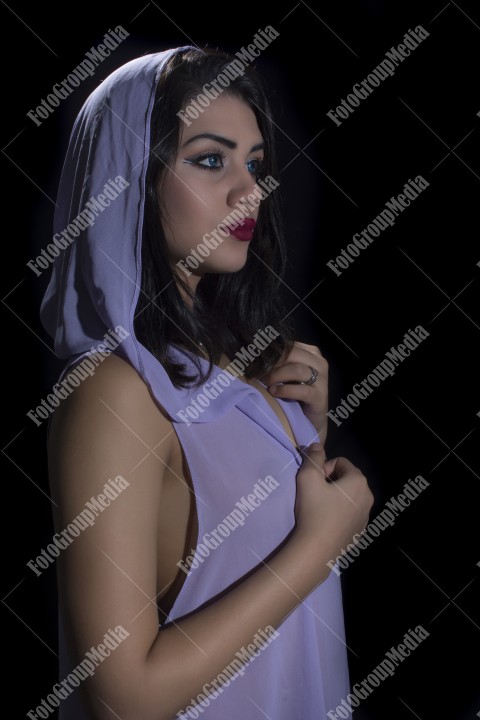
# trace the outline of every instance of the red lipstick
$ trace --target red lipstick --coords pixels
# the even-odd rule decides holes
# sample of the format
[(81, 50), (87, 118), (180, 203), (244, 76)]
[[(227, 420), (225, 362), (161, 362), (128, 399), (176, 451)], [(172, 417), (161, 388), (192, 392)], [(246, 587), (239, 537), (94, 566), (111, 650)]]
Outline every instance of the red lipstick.
[(230, 233), (232, 235), (239, 240), (244, 241), (249, 241), (252, 239), (254, 230), (256, 223), (254, 219), (250, 218), (246, 218), (241, 222), (234, 225), (226, 225), (226, 226)]

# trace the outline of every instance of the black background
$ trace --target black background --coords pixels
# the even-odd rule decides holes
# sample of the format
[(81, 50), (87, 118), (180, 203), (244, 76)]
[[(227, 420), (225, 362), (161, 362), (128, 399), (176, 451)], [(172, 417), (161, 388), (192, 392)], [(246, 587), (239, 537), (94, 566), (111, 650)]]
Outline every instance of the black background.
[[(22, 693), (15, 696), (13, 717), (22, 717), (46, 696), (57, 679), (55, 574), (54, 565), (38, 579), (25, 565), (50, 541), (53, 531), (47, 481), (44, 426), (37, 428), (25, 415), (49, 392), (61, 367), (37, 316), (46, 278), (37, 279), (25, 264), (51, 241), (54, 199), (71, 125), (85, 99), (107, 74), (136, 56), (190, 43), (235, 51), (250, 43), (257, 30), (271, 25), (281, 34), (254, 63), (267, 82), (277, 124), (281, 190), (285, 205), (290, 263), (283, 294), (296, 319), (298, 340), (318, 345), (330, 364), (330, 408), (334, 408), (410, 330), (420, 324), (431, 334), (339, 428), (330, 423), (327, 456), (346, 455), (365, 472), (376, 497), (372, 519), (409, 479), (421, 474), (431, 484), (342, 575), (351, 684), (362, 681), (409, 629), (422, 624), (431, 634), (355, 712), (357, 720), (404, 718), (467, 720), (480, 712), (478, 647), (480, 638), (478, 511), (480, 401), (478, 383), (480, 324), (478, 218), (480, 181), (478, 72), (480, 48), (480, 8), (476, 2), (360, 2), (350, 3), (287, 3), (270, 8), (260, 3), (225, 4), (129, 3), (126, 10), (113, 2), (2, 5), (2, 167), (4, 210), (1, 317), (4, 342), (3, 400), (4, 558), (3, 620), (10, 633), (2, 648), (14, 681), (22, 680)], [(412, 177), (424, 176), (430, 185), (339, 278), (326, 266)], [(81, 61), (88, 50), (119, 23), (131, 34), (39, 128), (26, 115)], [(338, 127), (325, 115), (419, 23), (431, 35)]]

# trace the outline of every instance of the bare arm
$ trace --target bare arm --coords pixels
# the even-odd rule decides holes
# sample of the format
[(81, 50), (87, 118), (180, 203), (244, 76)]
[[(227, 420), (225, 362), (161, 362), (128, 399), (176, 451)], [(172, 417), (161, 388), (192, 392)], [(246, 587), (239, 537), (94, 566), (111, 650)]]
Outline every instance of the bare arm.
[(314, 587), (328, 576), (327, 561), (335, 557), (336, 545), (328, 531), (313, 541), (310, 533), (294, 534), (275, 556), (219, 600), (178, 623), (159, 630), (156, 602), (157, 545), (158, 519), (165, 465), (169, 463), (172, 425), (158, 409), (135, 370), (119, 358), (111, 357), (63, 403), (54, 416), (49, 450), (52, 493), (60, 508), (56, 520), (57, 530), (64, 528), (84, 507), (86, 502), (101, 492), (107, 480), (121, 474), (130, 484), (97, 518), (95, 524), (84, 531), (58, 559), (60, 600), (77, 664), (92, 646), (101, 642), (107, 630), (121, 624), (130, 634), (99, 666), (93, 676), (84, 682), (95, 720), (113, 717), (106, 704), (124, 720), (169, 720), (230, 663), (239, 649), (250, 643), (259, 628), (278, 627), (284, 619)]

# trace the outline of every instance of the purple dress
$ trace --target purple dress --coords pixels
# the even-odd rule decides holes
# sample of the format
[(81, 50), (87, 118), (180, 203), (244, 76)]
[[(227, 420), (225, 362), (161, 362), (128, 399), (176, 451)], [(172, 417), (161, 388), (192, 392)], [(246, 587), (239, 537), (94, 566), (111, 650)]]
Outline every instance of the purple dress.
[[(197, 553), (198, 563), (192, 562), (190, 571), (170, 613), (170, 619), (177, 619), (199, 607), (257, 566), (282, 542), (295, 525), (294, 510), (297, 471), (302, 463), (301, 456), (286, 434), (278, 418), (260, 392), (236, 379), (231, 390), (231, 404), (224, 416), (209, 424), (176, 424), (175, 429), (185, 452), (197, 498), (197, 510), (199, 521), (198, 544), (205, 534), (213, 549)], [(206, 719), (263, 720), (267, 717), (277, 720), (320, 720), (329, 709), (337, 707), (349, 691), (340, 580), (333, 572), (291, 613), (278, 629), (278, 635), (252, 658), (243, 675), (238, 674), (201, 714)], [(308, 445), (319, 437), (297, 402), (279, 400), (291, 426), (298, 445)], [(226, 531), (220, 526), (243, 497), (248, 501), (243, 504), (245, 518), (233, 516), (234, 521)], [(220, 532), (212, 538), (212, 530), (220, 527), (223, 531), (222, 543), (216, 545)], [(248, 498), (252, 493), (256, 496), (249, 508)], [(267, 485), (258, 482), (270, 477)]]
[[(67, 361), (62, 376), (73, 362), (89, 356), (115, 327), (123, 338), (115, 350), (130, 362), (150, 388), (153, 397), (170, 417), (186, 457), (194, 486), (199, 526), (196, 555), (188, 560), (188, 574), (166, 621), (170, 623), (200, 608), (257, 566), (278, 547), (294, 527), (296, 476), (302, 461), (274, 411), (259, 391), (215, 366), (207, 385), (218, 379), (216, 398), (211, 392), (197, 413), (184, 414), (203, 389), (175, 389), (162, 365), (136, 338), (132, 324), (141, 281), (141, 239), (151, 114), (155, 84), (164, 62), (175, 49), (134, 59), (108, 76), (87, 99), (74, 124), (60, 182), (53, 228), (58, 236), (69, 226), (83, 231), (56, 258), (41, 310), (42, 322), (54, 340), (55, 353)], [(232, 666), (204, 704), (180, 714), (180, 718), (202, 717), (208, 720), (321, 720), (350, 693), (340, 580), (333, 572), (272, 633), (261, 627), (248, 664)], [(298, 445), (309, 445), (319, 437), (297, 402), (280, 400)], [(89, 720), (77, 690), (59, 704), (60, 720)], [(60, 682), (72, 670), (59, 615)], [(188, 353), (172, 346), (170, 351), (187, 363), (192, 362)], [(114, 196), (108, 203), (99, 200), (99, 195)]]

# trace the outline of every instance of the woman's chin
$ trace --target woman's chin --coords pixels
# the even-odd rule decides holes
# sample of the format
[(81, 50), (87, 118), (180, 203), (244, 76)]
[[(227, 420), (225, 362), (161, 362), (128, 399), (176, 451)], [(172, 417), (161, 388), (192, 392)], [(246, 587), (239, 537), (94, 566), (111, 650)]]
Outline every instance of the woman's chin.
[(232, 273), (240, 271), (245, 266), (247, 259), (247, 253), (245, 252), (241, 257), (239, 253), (233, 254), (229, 257), (225, 256), (213, 263), (214, 262), (209, 263), (207, 272), (219, 274), (222, 273)]
[(210, 270), (210, 272), (215, 273), (234, 273), (242, 270), (246, 263), (246, 257), (242, 262), (238, 262), (226, 263), (222, 265), (217, 268)]

